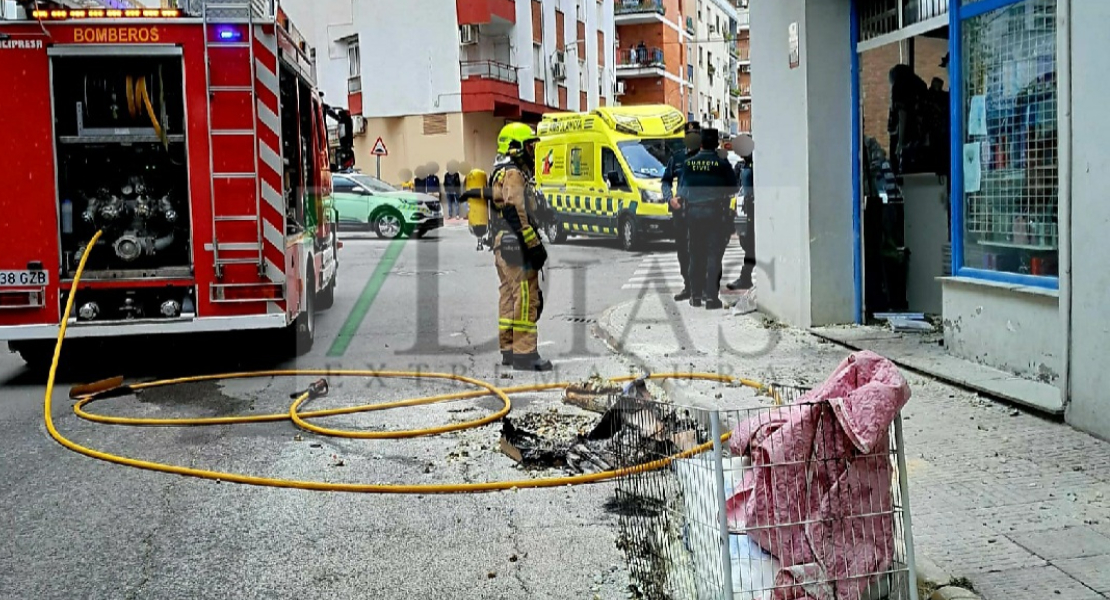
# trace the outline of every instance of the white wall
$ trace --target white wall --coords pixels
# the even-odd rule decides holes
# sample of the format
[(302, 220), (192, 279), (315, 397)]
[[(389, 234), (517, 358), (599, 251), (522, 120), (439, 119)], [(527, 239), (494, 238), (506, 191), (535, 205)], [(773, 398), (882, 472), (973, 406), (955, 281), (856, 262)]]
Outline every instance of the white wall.
[(1063, 367), (1062, 356), (1063, 344), (1057, 297), (1054, 292), (949, 277), (943, 283), (943, 304), (945, 347), (954, 356), (1050, 384), (1057, 384)]
[[(702, 4), (702, 20), (696, 23), (697, 36), (692, 47), (694, 53), (695, 77), (694, 97), (696, 106), (695, 115), (706, 126), (715, 127), (728, 134), (728, 124), (731, 123), (730, 96), (732, 74), (730, 48), (735, 42), (731, 44), (725, 41), (725, 37), (731, 34), (730, 22), (736, 20), (737, 16), (736, 10), (724, 0), (704, 0)], [(719, 115), (715, 120), (711, 114), (707, 114), (707, 104), (703, 94), (711, 99), (714, 110), (720, 105)], [(705, 54), (705, 63), (702, 67), (696, 62), (699, 46)], [(708, 73), (710, 51), (712, 54), (715, 74), (711, 81)], [(716, 26), (719, 19), (721, 28), (712, 33), (709, 26)], [(697, 19), (696, 5), (692, 16)], [(684, 21), (680, 26), (685, 29)]]
[[(587, 84), (588, 106), (579, 108), (583, 111), (595, 108), (599, 105), (599, 82), (603, 82), (600, 89), (608, 105), (613, 105), (613, 91), (615, 50), (613, 44), (615, 37), (615, 29), (613, 0), (604, 0), (600, 3), (595, 0), (582, 0), (586, 16)], [(606, 47), (598, 49), (597, 32), (600, 30), (605, 32)], [(599, 53), (604, 53), (606, 67), (603, 71), (598, 64)]]
[(614, 87), (616, 80), (615, 66), (616, 62), (616, 33), (614, 13), (614, 0), (603, 0), (599, 6), (600, 22), (605, 33), (605, 47), (599, 51), (605, 53), (605, 70), (598, 73), (598, 80), (602, 83), (601, 87), (608, 106), (615, 105)]
[(1110, 354), (1110, 320), (1107, 316), (1110, 291), (1110, 271), (1106, 265), (1105, 239), (1110, 228), (1110, 204), (1106, 200), (1106, 190), (1110, 188), (1110, 156), (1106, 144), (1108, 125), (1105, 100), (1110, 96), (1110, 78), (1106, 77), (1105, 58), (1110, 52), (1110, 38), (1106, 34), (1105, 24), (1110, 21), (1110, 3), (1103, 0), (1072, 0), (1071, 30), (1072, 137), (1071, 246), (1072, 252), (1071, 299), (1071, 400), (1066, 417), (1073, 426), (1110, 439), (1110, 372), (1105, 363)]
[[(801, 27), (801, 48), (808, 88), (808, 141), (810, 165), (805, 183), (809, 186), (809, 239), (811, 288), (811, 320), (814, 325), (854, 322), (855, 285), (853, 271), (855, 243), (852, 233), (853, 186), (852, 181), (853, 158), (850, 151), (852, 136), (851, 107), (851, 75), (850, 4), (848, 0), (807, 0), (805, 20)], [(788, 63), (784, 52), (766, 59), (770, 62)], [(780, 28), (776, 34), (783, 40), (787, 39), (787, 28)]]
[[(797, 326), (852, 322), (854, 299), (851, 182), (850, 61), (848, 0), (759, 0), (751, 4), (751, 48), (754, 88), (759, 97), (753, 100), (753, 136), (758, 141), (754, 153), (756, 197), (756, 247), (760, 309)], [(791, 22), (799, 23), (800, 66), (790, 70), (788, 63), (788, 28)]]
[(516, 2), (516, 25), (513, 31), (513, 38), (515, 47), (516, 63), (520, 68), (518, 72), (519, 98), (531, 102), (536, 102), (534, 82), (537, 76), (533, 69), (533, 36), (531, 28), (533, 2), (530, 0), (526, 2)]
[(360, 36), (364, 114), (380, 117), (461, 112), (460, 48), (455, 0), (423, 0), (401, 3), (394, 0), (356, 0), (354, 12), (355, 28)]
[[(460, 47), (458, 40), (458, 21), (454, 0), (423, 0), (411, 3), (392, 0), (282, 0), (283, 7), (317, 51), (318, 79), (329, 103), (346, 108), (348, 70), (347, 45), (337, 41), (358, 33), (361, 53), (364, 113), (368, 118), (455, 112), (461, 111), (460, 60), (496, 60), (519, 68), (519, 99), (535, 102), (531, 21), (532, 1), (516, 1), (516, 24), (504, 34), (490, 34), (485, 26), (478, 46)], [(613, 104), (613, 45), (597, 48), (596, 31), (603, 30), (610, 43), (615, 37), (612, 0), (582, 0), (586, 24), (586, 89), (589, 107), (579, 107), (578, 53), (567, 52), (568, 76), (566, 82), (570, 109), (590, 110), (598, 105), (598, 81), (603, 78), (608, 83), (601, 88), (609, 104)], [(549, 58), (555, 49), (555, 10), (558, 6), (565, 14), (565, 40), (568, 47), (577, 39), (577, 10), (575, 0), (544, 0), (544, 54)], [(606, 71), (598, 69), (598, 51), (606, 53)], [(557, 93), (556, 83), (548, 80), (548, 98)]]
[[(599, 103), (598, 82), (603, 79), (609, 84), (601, 86), (607, 103), (612, 106), (615, 51), (611, 43), (615, 38), (615, 26), (613, 14), (613, 0), (604, 0), (600, 4), (595, 0), (582, 0), (585, 23), (586, 57), (579, 56), (574, 43), (577, 39), (577, 4), (575, 0), (544, 0), (542, 4), (543, 16), (543, 53), (546, 75), (545, 98), (550, 105), (557, 106), (558, 84), (552, 77), (550, 65), (557, 47), (555, 11), (560, 9), (564, 14), (564, 39), (567, 78), (564, 82), (567, 92), (567, 106), (570, 111), (586, 111), (597, 107)], [(531, 58), (533, 46), (531, 27), (531, 13), (534, 2), (517, 1), (517, 24), (515, 38), (520, 47), (529, 49), (519, 54), (526, 59), (520, 65), (520, 97), (531, 102), (536, 102)], [(585, 89), (580, 88), (579, 71), (579, 58), (585, 58), (587, 72)], [(604, 31), (608, 47), (598, 49), (596, 36), (598, 30)], [(600, 71), (597, 63), (599, 50), (606, 54), (606, 70)], [(588, 95), (588, 106), (580, 106), (579, 91), (586, 91)]]
[(355, 34), (353, 18), (354, 0), (282, 0), (281, 5), (309, 44), (316, 49), (317, 81), (327, 104), (347, 108), (348, 74), (347, 44), (334, 41)]
[[(803, 22), (805, 0), (758, 0), (750, 5), (752, 25), (750, 48), (753, 62), (761, 66), (752, 73), (752, 84), (760, 97), (775, 101), (753, 102), (752, 118), (753, 138), (761, 141), (755, 145), (753, 157), (755, 170), (757, 279), (759, 283), (758, 302), (762, 310), (782, 320), (795, 324), (808, 324), (810, 320), (809, 299), (808, 188), (803, 184), (809, 178), (809, 159), (803, 150), (808, 143), (806, 80), (807, 60), (803, 60), (799, 68), (790, 70), (787, 64), (787, 28), (792, 21)], [(781, 143), (769, 143), (764, 140), (777, 140)]]

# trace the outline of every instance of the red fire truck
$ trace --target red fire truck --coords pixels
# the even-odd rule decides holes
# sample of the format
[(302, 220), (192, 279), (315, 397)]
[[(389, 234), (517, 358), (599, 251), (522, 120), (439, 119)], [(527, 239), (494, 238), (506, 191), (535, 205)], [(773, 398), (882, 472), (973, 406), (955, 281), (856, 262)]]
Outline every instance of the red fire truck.
[[(89, 256), (66, 337), (79, 338), (284, 329), (298, 355), (310, 349), (315, 332), (315, 312), (333, 304), (338, 265), (334, 212), (330, 205), (332, 169), (350, 166), (349, 114), (326, 106), (316, 87), (312, 51), (275, 0), (183, 0), (174, 8), (136, 8), (129, 2), (23, 2), (0, 22), (0, 148), (0, 240), (0, 338), (32, 365), (49, 359), (79, 259), (96, 230), (105, 232)], [(345, 122), (337, 166), (329, 158), (327, 116)]]

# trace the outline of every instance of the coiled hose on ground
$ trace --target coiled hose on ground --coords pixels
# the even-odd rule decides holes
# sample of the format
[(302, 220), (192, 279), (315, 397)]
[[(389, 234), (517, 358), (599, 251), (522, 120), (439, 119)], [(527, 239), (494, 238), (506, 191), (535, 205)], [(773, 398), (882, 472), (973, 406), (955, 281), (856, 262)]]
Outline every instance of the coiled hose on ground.
[[(73, 409), (80, 418), (96, 423), (130, 426), (169, 426), (184, 427), (291, 421), (299, 428), (316, 434), (351, 439), (401, 439), (434, 435), (483, 426), (501, 419), (512, 410), (511, 394), (567, 388), (568, 382), (527, 385), (503, 388), (462, 375), (395, 371), (286, 369), (186, 377), (128, 385), (118, 378), (105, 389), (79, 395)], [(88, 412), (86, 408), (98, 399), (128, 394), (135, 391), (206, 381), (279, 376), (312, 376), (381, 378), (418, 377), (457, 381), (480, 389), (379, 404), (367, 404), (353, 407), (301, 412), (304, 403), (327, 393), (327, 382), (322, 379), (294, 397), (287, 413), (235, 417), (160, 419), (106, 416)], [(56, 429), (52, 415), (52, 401), (59, 361), (69, 319), (88, 256), (103, 232), (97, 232), (82, 254), (62, 318), (47, 381), (44, 402), (45, 425), (51, 437), (66, 448), (89, 457), (131, 467), (206, 479), (262, 486), (323, 491), (402, 494), (445, 494), (565, 486), (598, 482), (666, 467), (673, 461), (705, 452), (713, 446), (710, 442), (665, 458), (630, 467), (583, 475), (474, 483), (412, 484), (378, 484), (344, 483), (270, 478), (200, 469), (121, 456), (81, 445), (65, 437)], [(503, 406), (491, 415), (465, 422), (423, 429), (387, 432), (342, 430), (323, 427), (309, 423), (309, 419), (377, 411), (481, 397), (496, 396)], [(762, 390), (767, 388), (752, 380), (712, 373), (668, 373), (650, 375), (652, 379), (680, 379), (705, 380), (738, 384)], [(614, 382), (631, 381), (635, 376), (613, 378)]]

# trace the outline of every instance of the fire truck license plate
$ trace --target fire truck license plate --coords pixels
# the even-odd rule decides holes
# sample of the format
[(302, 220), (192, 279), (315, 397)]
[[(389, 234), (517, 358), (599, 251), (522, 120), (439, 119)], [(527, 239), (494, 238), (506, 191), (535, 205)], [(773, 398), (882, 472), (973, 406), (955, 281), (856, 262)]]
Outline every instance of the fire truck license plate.
[(19, 271), (11, 270), (0, 270), (0, 288), (7, 287), (46, 286), (49, 282), (49, 277), (47, 271), (41, 270), (32, 271), (30, 270)]

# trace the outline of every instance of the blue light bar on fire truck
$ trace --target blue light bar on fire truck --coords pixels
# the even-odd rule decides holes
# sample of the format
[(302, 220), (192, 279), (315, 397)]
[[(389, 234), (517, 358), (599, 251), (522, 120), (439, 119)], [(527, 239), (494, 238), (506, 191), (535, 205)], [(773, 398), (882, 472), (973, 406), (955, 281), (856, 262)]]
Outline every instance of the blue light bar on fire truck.
[(32, 10), (32, 18), (40, 20), (89, 19), (112, 18), (176, 18), (181, 16), (181, 11), (176, 9), (73, 9), (69, 10)]

